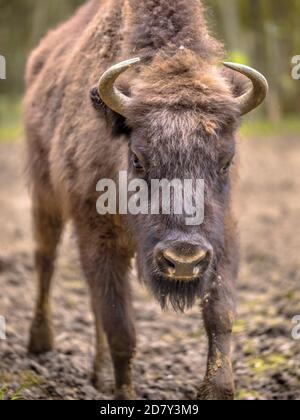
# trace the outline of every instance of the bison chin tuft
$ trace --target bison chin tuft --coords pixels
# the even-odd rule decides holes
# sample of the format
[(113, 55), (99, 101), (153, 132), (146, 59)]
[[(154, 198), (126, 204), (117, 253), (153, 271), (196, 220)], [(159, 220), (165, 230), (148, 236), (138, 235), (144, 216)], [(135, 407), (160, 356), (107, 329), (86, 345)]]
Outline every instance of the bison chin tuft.
[(146, 283), (149, 288), (156, 299), (160, 304), (163, 310), (165, 310), (171, 307), (177, 312), (183, 312), (192, 307), (200, 296), (201, 286), (202, 282), (199, 278), (188, 281), (180, 281), (167, 278), (160, 274), (156, 273), (151, 275)]
[(141, 252), (137, 254), (136, 265), (138, 276), (143, 284), (148, 288), (163, 310), (172, 309), (176, 312), (184, 312), (192, 307), (201, 296), (203, 292), (203, 288), (205, 283), (210, 280), (211, 270), (208, 271), (208, 273), (198, 277), (189, 281), (183, 281), (165, 276), (153, 262), (153, 257), (152, 252), (149, 252), (147, 256)]

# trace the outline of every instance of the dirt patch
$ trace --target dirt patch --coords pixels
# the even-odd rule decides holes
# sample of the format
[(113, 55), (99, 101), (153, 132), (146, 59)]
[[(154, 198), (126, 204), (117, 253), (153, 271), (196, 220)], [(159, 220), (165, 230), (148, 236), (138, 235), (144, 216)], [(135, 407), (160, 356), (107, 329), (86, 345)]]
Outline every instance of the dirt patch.
[[(299, 254), (300, 244), (299, 225), (300, 203), (300, 142), (295, 139), (271, 140), (241, 141), (241, 185), (239, 193), (240, 226), (242, 245), (242, 260), (239, 284), (239, 315), (235, 326), (234, 367), (237, 385), (237, 398), (242, 399), (300, 399), (300, 343), (291, 339), (292, 317), (300, 314), (300, 265)], [(112, 372), (108, 359), (104, 394), (99, 394), (90, 384), (88, 375), (92, 364), (94, 336), (92, 319), (87, 291), (78, 262), (75, 240), (68, 230), (61, 249), (53, 294), (53, 309), (56, 334), (56, 351), (39, 357), (29, 357), (26, 353), (26, 344), (35, 296), (35, 278), (32, 259), (33, 246), (30, 228), (30, 203), (21, 165), (23, 156), (21, 143), (0, 146), (0, 282), (1, 286), (0, 315), (7, 319), (7, 341), (0, 340), (0, 398), (51, 399), (112, 399)], [(171, 312), (163, 313), (146, 291), (133, 278), (135, 308), (138, 333), (138, 352), (135, 364), (135, 382), (139, 397), (145, 399), (193, 399), (204, 373), (206, 361), (206, 341), (198, 307), (184, 315), (177, 315)]]

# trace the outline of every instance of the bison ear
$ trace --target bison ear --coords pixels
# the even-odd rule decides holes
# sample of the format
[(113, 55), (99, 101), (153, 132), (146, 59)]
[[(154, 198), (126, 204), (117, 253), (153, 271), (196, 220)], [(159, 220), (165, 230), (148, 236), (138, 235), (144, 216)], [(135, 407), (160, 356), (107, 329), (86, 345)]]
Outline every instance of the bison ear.
[(234, 72), (229, 69), (225, 67), (225, 68), (221, 69), (224, 76), (228, 81), (230, 83), (231, 87), (234, 97), (239, 97), (246, 93), (247, 89), (247, 81), (244, 76), (236, 72)]
[(95, 110), (102, 114), (112, 131), (112, 135), (117, 137), (123, 135), (129, 136), (131, 133), (131, 129), (126, 122), (126, 118), (116, 113), (106, 106), (102, 100), (99, 95), (98, 89), (97, 87), (93, 87), (90, 92), (90, 97), (93, 106)]

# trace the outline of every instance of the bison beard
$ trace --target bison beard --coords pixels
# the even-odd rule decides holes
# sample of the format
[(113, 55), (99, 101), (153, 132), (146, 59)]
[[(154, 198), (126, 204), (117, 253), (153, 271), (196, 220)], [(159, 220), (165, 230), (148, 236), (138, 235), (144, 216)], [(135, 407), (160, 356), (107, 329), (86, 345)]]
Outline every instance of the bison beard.
[(200, 297), (201, 286), (201, 282), (200, 277), (194, 280), (188, 281), (180, 281), (168, 279), (157, 273), (155, 273), (150, 277), (148, 286), (153, 294), (160, 304), (163, 310), (167, 309), (170, 305), (176, 312), (183, 312), (192, 307), (195, 303), (196, 299)]
[[(211, 270), (204, 276), (188, 281), (181, 281), (174, 279), (168, 278), (161, 274), (158, 268), (154, 268), (151, 258), (148, 259), (149, 267), (152, 267), (149, 275), (139, 276), (144, 279), (144, 283), (158, 302), (163, 310), (166, 310), (171, 307), (176, 312), (184, 312), (192, 307), (195, 303), (197, 299), (200, 299), (203, 286), (208, 280)], [(138, 257), (139, 270), (141, 274), (143, 271), (142, 267), (144, 265)]]

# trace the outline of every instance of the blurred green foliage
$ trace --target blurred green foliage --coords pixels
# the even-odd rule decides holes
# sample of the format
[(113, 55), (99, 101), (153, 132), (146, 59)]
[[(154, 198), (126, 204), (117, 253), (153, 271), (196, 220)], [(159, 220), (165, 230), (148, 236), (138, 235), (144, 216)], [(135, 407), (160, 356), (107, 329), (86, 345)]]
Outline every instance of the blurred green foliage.
[[(293, 56), (300, 54), (299, 20), (300, 12), (300, 0), (290, 0), (286, 2), (282, 0), (203, 0), (207, 8), (207, 16), (213, 32), (225, 43), (228, 53), (228, 60), (249, 64), (263, 72), (267, 77), (270, 83), (270, 93), (264, 107), (255, 116), (267, 116), (273, 123), (280, 120), (284, 117), (300, 113), (300, 81), (293, 80), (291, 76), (291, 60)], [(16, 98), (22, 96), (24, 73), (24, 66), (29, 53), (50, 28), (54, 27), (60, 22), (72, 14), (76, 7), (85, 1), (81, 0), (0, 0), (0, 54), (6, 57), (7, 65), (7, 81), (0, 81), (0, 139), (17, 137), (20, 133), (20, 107)], [(289, 117), (286, 128), (294, 129), (296, 122), (296, 118)], [(265, 131), (264, 126), (260, 125), (261, 129)], [(272, 125), (266, 123), (271, 129)]]
[(244, 123), (241, 128), (240, 133), (242, 137), (252, 138), (256, 137), (263, 138), (273, 138), (271, 139), (281, 138), (286, 136), (298, 138), (300, 131), (300, 119), (296, 116), (286, 116), (276, 121), (271, 121), (265, 118), (248, 118)]
[(14, 95), (22, 93), (24, 74), (24, 66), (30, 50), (36, 46), (41, 38), (48, 32), (49, 28), (55, 27), (58, 23), (73, 13), (74, 9), (85, 1), (81, 0), (0, 0), (0, 54), (6, 57), (7, 65), (7, 81), (0, 85), (1, 92)]
[(20, 97), (16, 96), (7, 96), (0, 96), (0, 143), (15, 140), (21, 137), (23, 130), (21, 120), (21, 102)]
[(270, 91), (265, 106), (266, 115), (270, 120), (275, 121), (288, 114), (295, 114), (300, 112), (300, 81), (294, 81), (291, 75), (292, 65), (291, 61), (293, 57), (300, 54), (299, 20), (300, 14), (300, 0), (205, 0), (206, 4), (212, 7), (212, 11), (209, 15), (214, 30), (225, 43), (232, 59), (253, 66), (265, 74), (270, 84)]

